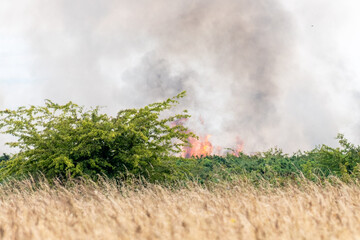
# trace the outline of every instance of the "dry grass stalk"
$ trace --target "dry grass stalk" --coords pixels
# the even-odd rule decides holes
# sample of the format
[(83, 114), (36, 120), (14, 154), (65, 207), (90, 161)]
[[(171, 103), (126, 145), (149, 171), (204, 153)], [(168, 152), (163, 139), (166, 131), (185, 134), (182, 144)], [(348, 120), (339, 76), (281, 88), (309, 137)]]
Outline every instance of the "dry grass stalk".
[(319, 186), (309, 183), (301, 188), (292, 186), (267, 190), (263, 188), (257, 189), (243, 182), (230, 185), (218, 185), (209, 190), (195, 185), (174, 190), (155, 185), (150, 185), (146, 187), (120, 186), (105, 180), (100, 186), (81, 183), (66, 188), (61, 186), (51, 187), (43, 181), (35, 191), (30, 180), (0, 187), (0, 239), (7, 239), (360, 239), (360, 187), (355, 185)]

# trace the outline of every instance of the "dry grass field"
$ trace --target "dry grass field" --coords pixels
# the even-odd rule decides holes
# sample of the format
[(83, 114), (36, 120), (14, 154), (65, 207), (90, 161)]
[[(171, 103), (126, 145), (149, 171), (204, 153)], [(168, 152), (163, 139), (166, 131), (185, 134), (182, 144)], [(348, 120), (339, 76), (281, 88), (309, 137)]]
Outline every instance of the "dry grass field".
[(360, 239), (360, 187), (355, 185), (318, 186), (308, 182), (300, 188), (292, 186), (280, 188), (256, 188), (242, 181), (230, 185), (220, 184), (206, 189), (195, 185), (174, 189), (149, 184), (145, 187), (120, 186), (105, 180), (101, 185), (78, 183), (70, 187), (50, 187), (45, 183), (40, 183), (36, 191), (31, 180), (0, 186), (0, 239)]

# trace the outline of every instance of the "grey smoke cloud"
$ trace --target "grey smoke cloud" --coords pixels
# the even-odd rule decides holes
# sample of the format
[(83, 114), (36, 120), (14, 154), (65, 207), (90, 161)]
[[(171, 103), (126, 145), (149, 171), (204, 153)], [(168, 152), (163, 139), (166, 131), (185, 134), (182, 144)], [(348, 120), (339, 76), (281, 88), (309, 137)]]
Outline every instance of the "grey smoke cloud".
[[(12, 17), (12, 27), (22, 34), (29, 41), (34, 59), (31, 71), (37, 87), (34, 94), (60, 102), (73, 101), (80, 104), (108, 106), (106, 110), (113, 113), (123, 107), (138, 107), (173, 96), (186, 89), (188, 96), (182, 103), (194, 115), (188, 125), (200, 134), (211, 133), (213, 144), (231, 148), (238, 137), (243, 140), (247, 152), (266, 149), (277, 145), (288, 151), (307, 148), (333, 138), (339, 129), (339, 116), (324, 99), (331, 99), (329, 92), (302, 70), (297, 61), (306, 60), (298, 57), (297, 23), (279, 2), (274, 0), (140, 0), (136, 1), (124, 0), (117, 1), (83, 0), (74, 1), (66, 0), (49, 1), (41, 0), (30, 1), (17, 0), (22, 7), (17, 14), (22, 15), (21, 22)], [(202, 125), (200, 117), (204, 120)]]
[[(236, 135), (246, 139), (247, 145), (268, 145), (262, 139), (267, 135), (266, 130), (271, 127), (279, 117), (276, 112), (276, 101), (278, 94), (278, 75), (287, 64), (286, 60), (290, 58), (293, 41), (291, 18), (276, 2), (262, 1), (238, 1), (228, 0), (224, 1), (193, 1), (190, 6), (178, 7), (168, 15), (161, 13), (155, 15), (161, 17), (165, 23), (148, 27), (158, 42), (154, 56), (147, 56), (134, 71), (139, 76), (127, 78), (137, 80), (128, 84), (136, 87), (136, 91), (142, 95), (155, 99), (168, 96), (169, 92), (185, 89), (189, 91), (187, 106), (195, 113), (208, 116), (205, 120), (205, 131), (211, 131), (216, 125), (217, 131), (213, 130), (216, 136), (231, 134), (221, 141), (230, 144), (235, 141)], [(180, 66), (180, 74), (171, 78), (169, 69), (172, 65)], [(149, 68), (139, 70), (150, 63), (154, 65)], [(161, 63), (162, 67), (158, 68), (157, 63)], [(188, 71), (196, 73), (190, 75)]]

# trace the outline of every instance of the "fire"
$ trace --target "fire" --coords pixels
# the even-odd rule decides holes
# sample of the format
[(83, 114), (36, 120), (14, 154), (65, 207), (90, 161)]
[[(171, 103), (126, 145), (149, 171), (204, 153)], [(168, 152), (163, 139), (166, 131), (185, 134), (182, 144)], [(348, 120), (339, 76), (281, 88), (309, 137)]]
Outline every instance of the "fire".
[[(211, 135), (208, 134), (204, 136), (200, 136), (198, 139), (190, 137), (188, 140), (191, 146), (185, 147), (183, 149), (181, 156), (185, 158), (208, 156), (214, 154), (221, 156), (228, 153), (238, 157), (243, 150), (244, 145), (243, 140), (242, 142), (238, 136), (236, 139), (236, 146), (233, 150), (228, 148), (224, 150), (222, 147), (218, 146), (214, 147), (212, 143), (210, 141)], [(172, 126), (182, 125), (186, 123), (187, 119), (179, 119), (171, 123)], [(204, 126), (204, 120), (200, 117), (200, 121)]]
[(191, 145), (191, 147), (185, 147), (183, 153), (182, 152), (182, 157), (186, 158), (195, 157), (207, 156), (212, 154), (213, 150), (213, 146), (209, 139), (211, 136), (212, 135), (207, 135), (203, 137), (199, 137), (199, 139), (193, 138), (189, 138), (189, 141)]
[(238, 136), (236, 139), (237, 145), (236, 143), (236, 147), (233, 153), (231, 153), (235, 156), (239, 157), (240, 154), (243, 150), (244, 144), (243, 140), (242, 142)]

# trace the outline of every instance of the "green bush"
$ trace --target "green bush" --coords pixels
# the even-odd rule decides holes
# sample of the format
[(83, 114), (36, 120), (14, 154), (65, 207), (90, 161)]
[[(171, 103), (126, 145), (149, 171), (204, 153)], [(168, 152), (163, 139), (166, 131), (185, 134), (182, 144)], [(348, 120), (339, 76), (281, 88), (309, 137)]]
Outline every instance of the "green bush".
[(316, 148), (308, 152), (297, 152), (291, 155), (285, 154), (280, 149), (271, 149), (268, 151), (249, 155), (242, 153), (238, 156), (234, 156), (230, 154), (223, 156), (208, 156), (200, 158), (184, 159), (179, 158), (176, 161), (178, 168), (188, 176), (201, 182), (225, 180), (230, 180), (235, 177), (243, 176), (252, 181), (256, 181), (265, 180), (271, 183), (278, 183), (284, 180), (293, 180), (306, 177), (305, 178), (315, 181), (330, 179), (333, 175), (345, 181), (358, 180), (360, 176), (360, 147), (350, 143), (341, 134), (337, 137), (341, 146), (335, 149), (325, 145)]
[(341, 134), (340, 133), (337, 137), (341, 146), (337, 148), (332, 148), (323, 144), (321, 147), (315, 149), (309, 153), (309, 159), (311, 159), (311, 163), (309, 162), (307, 167), (322, 172), (325, 176), (334, 175), (346, 181), (358, 174), (359, 167), (360, 161), (360, 146), (356, 146), (352, 144)]
[(181, 152), (181, 146), (188, 145), (188, 136), (197, 137), (182, 125), (172, 126), (171, 122), (180, 119), (189, 117), (186, 111), (163, 119), (160, 115), (177, 104), (179, 99), (185, 96), (185, 91), (177, 96), (163, 102), (151, 104), (143, 108), (122, 110), (114, 117), (100, 113), (99, 107), (87, 110), (71, 102), (64, 105), (59, 105), (47, 100), (44, 106), (21, 107), (13, 111), (8, 110), (0, 111), (0, 128), (3, 134), (9, 134), (16, 137), (17, 141), (6, 143), (11, 147), (19, 149), (18, 153), (13, 155), (11, 160), (2, 163), (0, 171), (0, 179), (11, 177), (17, 177), (30, 174), (36, 176), (39, 172), (50, 179), (55, 178), (63, 179), (84, 176), (95, 178), (100, 174), (112, 177), (127, 173), (134, 175), (140, 175), (155, 180), (163, 178), (172, 172), (162, 162), (175, 153)]

